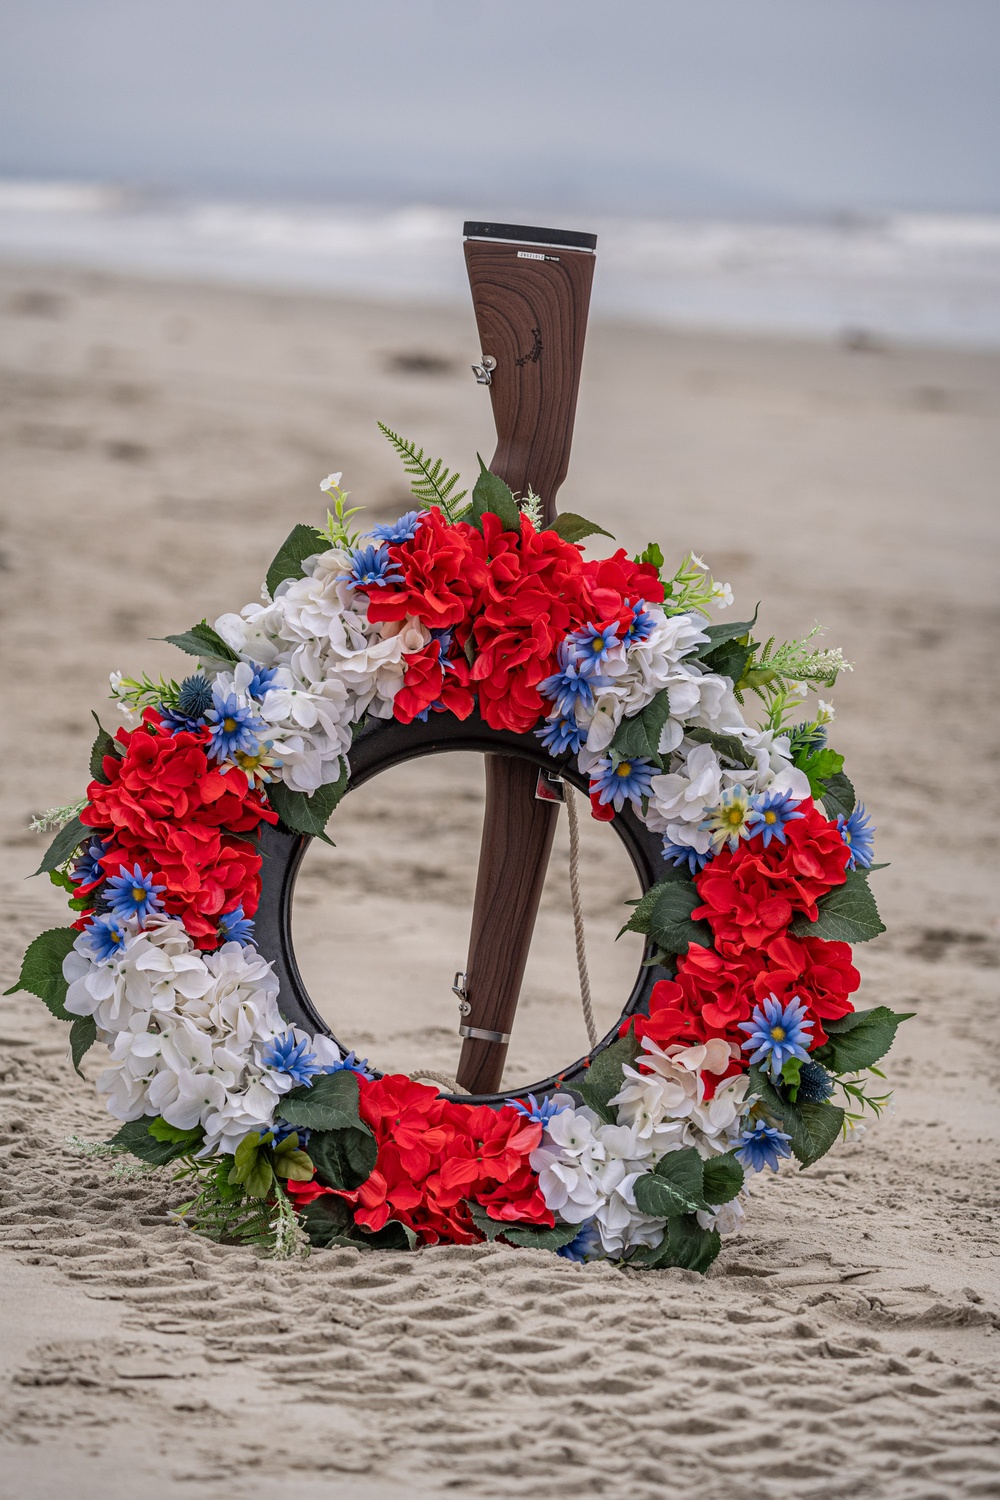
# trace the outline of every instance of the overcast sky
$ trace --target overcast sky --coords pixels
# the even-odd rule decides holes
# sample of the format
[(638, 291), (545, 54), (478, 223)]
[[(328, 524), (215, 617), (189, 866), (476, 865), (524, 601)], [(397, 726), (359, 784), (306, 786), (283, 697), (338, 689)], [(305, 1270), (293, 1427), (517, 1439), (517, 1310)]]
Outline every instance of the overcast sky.
[(1000, 0), (0, 0), (0, 174), (83, 178), (226, 192), (533, 205), (628, 212), (909, 208), (1000, 209)]

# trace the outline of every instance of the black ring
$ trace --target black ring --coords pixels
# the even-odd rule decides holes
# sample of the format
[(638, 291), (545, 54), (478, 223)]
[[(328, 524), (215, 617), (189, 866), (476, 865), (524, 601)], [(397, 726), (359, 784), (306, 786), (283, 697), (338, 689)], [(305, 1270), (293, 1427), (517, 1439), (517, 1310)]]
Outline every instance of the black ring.
[[(356, 735), (350, 753), (351, 772), (348, 793), (388, 769), (420, 756), (457, 751), (517, 756), (559, 776), (586, 794), (589, 780), (577, 770), (574, 756), (552, 757), (534, 734), (522, 735), (489, 727), (476, 712), (463, 722), (450, 713), (432, 713), (426, 721), (404, 725), (394, 720), (372, 720)], [(314, 1006), (296, 963), (291, 932), (291, 913), (295, 882), (311, 837), (292, 832), (280, 823), (276, 826), (263, 824), (259, 847), (263, 859), (261, 896), (256, 916), (257, 945), (262, 955), (271, 961), (280, 984), (279, 1005), (285, 1020), (309, 1032), (326, 1034), (347, 1052)], [(614, 1041), (622, 1018), (648, 1009), (649, 996), (656, 981), (672, 977), (672, 970), (658, 965), (643, 965), (619, 1019), (594, 1050), (557, 1074), (533, 1085), (498, 1094), (449, 1096), (459, 1102), (498, 1105), (531, 1093), (543, 1097), (580, 1081), (593, 1058)], [(627, 803), (610, 823), (625, 845), (644, 892), (660, 880), (676, 874), (663, 861), (660, 835), (649, 831)]]

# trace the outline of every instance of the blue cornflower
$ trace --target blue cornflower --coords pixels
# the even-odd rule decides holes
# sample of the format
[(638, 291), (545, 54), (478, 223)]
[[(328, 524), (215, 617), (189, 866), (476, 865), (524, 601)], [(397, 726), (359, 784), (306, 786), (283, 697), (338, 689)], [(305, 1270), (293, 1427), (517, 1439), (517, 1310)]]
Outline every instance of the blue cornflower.
[(544, 728), (534, 731), (548, 751), (555, 756), (570, 751), (574, 753), (578, 752), (586, 740), (587, 732), (579, 726), (572, 715), (547, 720)]
[(86, 931), (86, 940), (96, 962), (103, 963), (115, 958), (124, 948), (129, 932), (123, 920), (109, 912), (95, 918)]
[(752, 799), (748, 830), (750, 837), (761, 834), (764, 849), (768, 847), (773, 837), (784, 844), (787, 840), (785, 829), (788, 822), (805, 817), (798, 809), (799, 799), (794, 798), (791, 793), (766, 792)]
[(539, 683), (538, 690), (544, 697), (554, 702), (558, 713), (567, 717), (573, 716), (581, 705), (585, 708), (593, 707), (594, 700), (594, 687), (608, 686), (609, 679), (597, 674), (597, 658), (577, 657), (571, 640), (560, 643), (558, 652), (559, 670)]
[(393, 523), (377, 525), (371, 528), (370, 535), (375, 538), (390, 544), (399, 545), (413, 539), (415, 535), (424, 513), (415, 510), (406, 513)]
[(383, 587), (389, 583), (403, 582), (403, 574), (389, 556), (387, 546), (383, 543), (377, 546), (370, 545), (366, 547), (354, 549), (352, 553), (351, 582), (348, 588), (367, 587)]
[(205, 716), (212, 703), (212, 686), (202, 674), (195, 674), (183, 679), (178, 694), (176, 704), (172, 707), (161, 705), (160, 712), (163, 723), (174, 734), (183, 731), (196, 730), (205, 723)]
[(698, 874), (705, 866), (712, 857), (712, 851), (702, 853), (690, 846), (676, 844), (665, 835), (662, 844), (663, 859), (679, 869), (686, 865), (692, 876)]
[(245, 916), (242, 903), (234, 909), (220, 916), (218, 926), (220, 942), (224, 943), (234, 941), (246, 946), (255, 944), (254, 931), (254, 920)]
[(604, 1252), (595, 1218), (583, 1224), (574, 1239), (557, 1250), (558, 1255), (577, 1263), (583, 1263), (603, 1256)]
[(868, 869), (873, 861), (875, 828), (866, 812), (864, 804), (859, 804), (846, 819), (843, 814), (837, 816), (837, 825), (848, 851), (847, 870), (853, 870), (860, 866)]
[(338, 1062), (325, 1065), (321, 1071), (330, 1074), (345, 1070), (350, 1070), (369, 1081), (373, 1080), (374, 1074), (367, 1059), (358, 1060), (353, 1049)]
[(808, 1007), (795, 996), (784, 1007), (773, 993), (754, 1009), (750, 1021), (739, 1023), (739, 1028), (748, 1033), (748, 1038), (742, 1045), (744, 1051), (754, 1049), (749, 1060), (751, 1064), (762, 1063), (775, 1079), (779, 1077), (784, 1063), (793, 1057), (807, 1063), (810, 1057), (804, 1046), (810, 1042), (813, 1023), (805, 1019)]
[(211, 758), (221, 761), (234, 758), (238, 752), (250, 756), (256, 756), (260, 749), (260, 736), (267, 731), (267, 725), (257, 716), (253, 708), (241, 706), (235, 693), (224, 694), (217, 686), (213, 691), (213, 707), (207, 712), (206, 719), (211, 725), (211, 737), (207, 752)]
[(520, 1100), (514, 1100), (510, 1101), (515, 1109), (524, 1116), (545, 1125), (556, 1115), (570, 1106), (566, 1104), (558, 1104), (550, 1097), (545, 1097), (540, 1101), (532, 1094), (528, 1094), (527, 1102)]
[(105, 873), (99, 862), (105, 851), (105, 845), (98, 839), (92, 839), (84, 851), (79, 854), (70, 871), (70, 878), (75, 884), (88, 885), (103, 878)]
[(590, 787), (591, 796), (598, 792), (600, 804), (612, 804), (616, 811), (620, 811), (627, 799), (641, 808), (642, 800), (650, 795), (652, 778), (657, 769), (647, 760), (640, 758), (633, 760), (621, 760), (615, 765), (609, 755), (599, 760), (591, 774)]
[(159, 898), (166, 886), (154, 884), (153, 876), (142, 873), (141, 866), (137, 862), (131, 871), (124, 867), (119, 875), (108, 879), (104, 893), (112, 913), (119, 918), (137, 917), (142, 924), (152, 913), (162, 910), (162, 903)]
[(569, 640), (574, 644), (578, 658), (594, 662), (602, 661), (619, 643), (618, 632), (618, 621), (603, 627), (589, 623), (571, 634)]
[(743, 1131), (735, 1155), (743, 1167), (760, 1173), (766, 1165), (775, 1173), (779, 1168), (779, 1157), (789, 1158), (791, 1136), (769, 1125), (764, 1120), (757, 1120), (753, 1127)]
[(247, 689), (251, 697), (261, 700), (273, 685), (279, 669), (274, 667), (265, 667), (255, 662), (248, 663), (254, 674)]
[(633, 617), (624, 637), (625, 643), (629, 645), (646, 640), (655, 628), (655, 622), (653, 618), (645, 608), (646, 601), (640, 599), (633, 606), (626, 598), (625, 603), (626, 607), (631, 607)]
[(326, 1071), (317, 1061), (314, 1053), (308, 1051), (308, 1038), (297, 1041), (293, 1032), (289, 1031), (270, 1040), (262, 1055), (262, 1062), (264, 1066), (289, 1076), (297, 1084), (311, 1084), (313, 1077)]

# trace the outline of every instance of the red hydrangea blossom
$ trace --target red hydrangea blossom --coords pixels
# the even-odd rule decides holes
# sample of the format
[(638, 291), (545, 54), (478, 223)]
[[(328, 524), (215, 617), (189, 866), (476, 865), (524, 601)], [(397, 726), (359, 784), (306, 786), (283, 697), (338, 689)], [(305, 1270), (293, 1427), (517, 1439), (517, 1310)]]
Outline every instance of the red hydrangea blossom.
[(445, 655), (439, 640), (433, 640), (423, 650), (406, 655), (404, 681), (393, 702), (393, 717), (406, 725), (431, 708), (449, 710), (462, 720), (470, 716), (475, 704), (475, 697), (469, 686), (469, 666), (464, 654), (454, 657)]
[(223, 773), (207, 758), (208, 730), (166, 732), (156, 711), (147, 708), (141, 726), (132, 732), (121, 728), (115, 736), (125, 753), (105, 755), (101, 766), (108, 782), (92, 781), (81, 820), (100, 834), (107, 847), (99, 863), (110, 877), (137, 863), (163, 887), (163, 910), (180, 918), (197, 947), (213, 949), (218, 943), (217, 917), (241, 904), (246, 916), (253, 916), (259, 899), (261, 858), (243, 835), (252, 833), (262, 821), (277, 822), (277, 815), (236, 769)]
[(446, 629), (456, 626), (468, 616), (475, 591), (482, 580), (481, 561), (473, 555), (472, 538), (479, 533), (467, 524), (449, 525), (436, 507), (422, 515), (414, 536), (407, 542), (388, 546), (389, 556), (402, 574), (402, 582), (370, 589), (368, 617), (373, 621), (398, 621), (412, 615), (429, 629)]
[[(379, 1145), (376, 1165), (367, 1181), (353, 1192), (338, 1192), (355, 1206), (355, 1222), (374, 1233), (394, 1219), (412, 1229), (422, 1243), (475, 1243), (483, 1237), (474, 1224), (466, 1202), (471, 1199), (483, 1205), (491, 1217), (507, 1222), (528, 1222), (550, 1228), (555, 1220), (544, 1201), (528, 1157), (541, 1140), (542, 1126), (507, 1105), (495, 1111), (487, 1106), (471, 1107), (443, 1099), (436, 1090), (396, 1074), (371, 1081), (360, 1079), (360, 1115), (372, 1130)], [(300, 1204), (333, 1190), (313, 1183), (288, 1186)]]
[(817, 920), (817, 900), (846, 879), (847, 852), (838, 827), (819, 812), (809, 800), (800, 804), (804, 817), (786, 825), (786, 843), (772, 839), (765, 849), (761, 835), (741, 842), (735, 850), (726, 849), (714, 857), (693, 881), (703, 902), (691, 915), (709, 922), (718, 951), (732, 958), (751, 948), (762, 948), (788, 927), (794, 915), (803, 914), (810, 920)]

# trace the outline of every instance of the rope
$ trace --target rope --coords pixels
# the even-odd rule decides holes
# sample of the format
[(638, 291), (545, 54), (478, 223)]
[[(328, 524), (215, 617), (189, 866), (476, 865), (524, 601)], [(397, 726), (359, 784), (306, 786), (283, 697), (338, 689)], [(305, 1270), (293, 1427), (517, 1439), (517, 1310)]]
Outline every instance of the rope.
[(579, 880), (580, 845), (579, 840), (579, 819), (575, 790), (569, 783), (564, 781), (564, 794), (568, 815), (569, 839), (569, 878), (582, 1009), (591, 1049), (596, 1048), (598, 1037), (592, 1006), (591, 992), (585, 945), (585, 932)]
[(412, 1081), (423, 1080), (438, 1084), (448, 1092), (454, 1094), (466, 1094), (470, 1092), (458, 1084), (456, 1080), (442, 1073), (430, 1070), (419, 1069), (409, 1075)]

